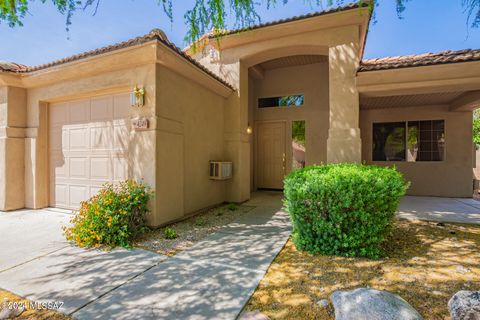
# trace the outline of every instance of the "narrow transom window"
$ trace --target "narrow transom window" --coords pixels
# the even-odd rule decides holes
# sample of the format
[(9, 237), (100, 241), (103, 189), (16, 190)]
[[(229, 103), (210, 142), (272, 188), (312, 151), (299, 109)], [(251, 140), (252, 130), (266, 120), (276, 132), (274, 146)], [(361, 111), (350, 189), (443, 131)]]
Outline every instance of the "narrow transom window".
[(410, 162), (431, 161), (443, 161), (445, 157), (445, 127), (444, 120), (429, 120), (425, 121), (414, 121), (386, 123), (377, 123), (373, 124), (372, 157), (373, 161), (406, 161)]
[(259, 108), (282, 107), (287, 107), (302, 106), (304, 103), (304, 96), (303, 94), (299, 94), (297, 95), (292, 95), (276, 97), (260, 98), (258, 100), (258, 106)]

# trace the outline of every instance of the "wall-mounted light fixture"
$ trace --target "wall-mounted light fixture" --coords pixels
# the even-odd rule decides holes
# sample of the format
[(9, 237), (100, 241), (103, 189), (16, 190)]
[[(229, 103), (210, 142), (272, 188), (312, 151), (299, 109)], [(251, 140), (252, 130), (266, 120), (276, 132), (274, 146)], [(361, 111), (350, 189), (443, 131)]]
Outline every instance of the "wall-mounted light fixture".
[(140, 107), (144, 105), (144, 98), (145, 92), (144, 88), (139, 88), (138, 85), (136, 85), (130, 95), (131, 101), (131, 106), (138, 107)]
[(253, 133), (253, 129), (250, 125), (249, 123), (246, 130), (247, 134), (252, 134)]

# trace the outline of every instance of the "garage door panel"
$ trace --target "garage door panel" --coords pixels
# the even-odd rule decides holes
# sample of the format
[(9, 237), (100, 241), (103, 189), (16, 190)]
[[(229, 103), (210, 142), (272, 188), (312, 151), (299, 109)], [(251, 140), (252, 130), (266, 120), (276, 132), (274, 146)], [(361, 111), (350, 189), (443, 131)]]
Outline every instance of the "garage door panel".
[(55, 126), (50, 128), (50, 140), (49, 142), (50, 146), (50, 150), (58, 151), (67, 150), (68, 150), (69, 146), (68, 139), (68, 130), (64, 128), (63, 130), (61, 126)]
[(113, 128), (113, 146), (115, 150), (123, 152), (127, 150), (128, 150), (129, 132), (129, 128), (125, 125), (115, 125)]
[(53, 105), (51, 109), (50, 110), (50, 125), (52, 126), (65, 124), (69, 122), (68, 120), (69, 118), (67, 105), (65, 104), (60, 104), (56, 105)]
[(77, 208), (80, 206), (81, 202), (87, 200), (89, 197), (89, 186), (83, 185), (70, 185), (69, 188), (69, 206), (72, 207)]
[(129, 135), (129, 94), (122, 94), (52, 105), (50, 106), (49, 125), (50, 183), (50, 205), (65, 208), (78, 209), (81, 202), (86, 200), (99, 191), (105, 183), (128, 179), (128, 164), (127, 160)]
[(113, 131), (111, 127), (105, 124), (101, 125), (103, 126), (98, 127), (94, 127), (90, 128), (90, 143), (91, 149), (102, 150), (110, 150), (111, 148), (113, 137)]
[(68, 176), (68, 162), (65, 162), (65, 160), (61, 153), (52, 153), (51, 157), (50, 158), (50, 168), (56, 178), (64, 178)]
[(58, 184), (53, 185), (53, 189), (55, 192), (51, 194), (51, 200), (59, 206), (62, 207), (68, 207), (68, 185), (66, 184), (56, 183)]
[(130, 99), (129, 95), (125, 94), (120, 94), (122, 95), (115, 95), (113, 98), (113, 119), (128, 119), (128, 118), (130, 114)]
[(68, 103), (69, 117), (69, 123), (86, 123), (90, 122), (90, 100), (84, 100), (80, 101), (75, 101)]
[(101, 180), (106, 182), (112, 180), (111, 173), (110, 163), (112, 162), (111, 158), (106, 156), (107, 157), (94, 157), (90, 158), (90, 169), (91, 167), (90, 179), (95, 180)]
[(91, 100), (90, 109), (90, 121), (92, 122), (103, 121), (107, 121), (113, 119), (112, 101), (112, 97), (102, 97), (100, 98), (96, 98)]
[(70, 128), (68, 131), (69, 150), (79, 150), (87, 152), (90, 147), (88, 136), (89, 136), (89, 132), (88, 128), (81, 127), (78, 127), (74, 128)]
[(69, 158), (69, 177), (71, 178), (84, 179), (88, 179), (89, 177), (89, 167), (88, 158), (86, 157), (71, 157), (73, 158)]

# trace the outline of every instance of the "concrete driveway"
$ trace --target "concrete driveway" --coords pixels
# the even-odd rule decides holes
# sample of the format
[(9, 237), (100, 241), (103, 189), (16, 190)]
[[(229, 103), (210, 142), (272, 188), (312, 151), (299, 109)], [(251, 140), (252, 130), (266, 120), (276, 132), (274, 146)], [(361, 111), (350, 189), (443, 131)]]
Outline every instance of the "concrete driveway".
[(480, 224), (480, 201), (468, 198), (453, 198), (427, 197), (405, 196), (401, 201), (398, 212), (398, 218), (415, 219), (446, 222), (467, 223)]
[(13, 212), (0, 213), (0, 232), (1, 236), (0, 249), (0, 271), (15, 267), (42, 256), (49, 254), (67, 247), (68, 245), (61, 232), (61, 227), (68, 223), (70, 215), (63, 213), (53, 211), (41, 210), (36, 211), (30, 210), (21, 210)]
[(75, 247), (66, 242), (62, 233), (62, 226), (67, 224), (72, 215), (52, 210), (20, 210), (22, 211), (0, 213), (0, 232), (1, 236), (0, 247), (0, 287), (35, 301), (60, 301), (64, 303), (60, 311), (67, 314), (72, 313), (153, 267), (166, 258), (144, 250), (116, 250), (112, 251), (86, 250)]

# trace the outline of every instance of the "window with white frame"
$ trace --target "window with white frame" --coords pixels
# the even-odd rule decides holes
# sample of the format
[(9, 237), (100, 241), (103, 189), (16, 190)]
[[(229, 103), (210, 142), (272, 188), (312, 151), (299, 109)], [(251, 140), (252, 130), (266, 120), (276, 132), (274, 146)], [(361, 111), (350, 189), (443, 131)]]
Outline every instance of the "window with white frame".
[(372, 156), (372, 161), (406, 161), (410, 162), (431, 161), (443, 161), (445, 157), (445, 125), (444, 120), (429, 120), (425, 121), (409, 121), (399, 122), (373, 123)]

